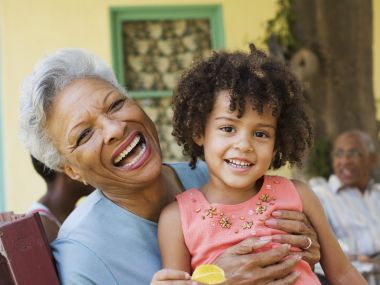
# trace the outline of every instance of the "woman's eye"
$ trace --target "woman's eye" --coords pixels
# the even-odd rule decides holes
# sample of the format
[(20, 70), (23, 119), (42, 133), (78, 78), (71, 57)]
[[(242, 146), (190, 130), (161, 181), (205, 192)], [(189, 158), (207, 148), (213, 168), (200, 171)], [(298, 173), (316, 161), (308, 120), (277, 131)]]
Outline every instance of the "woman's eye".
[(119, 110), (123, 105), (126, 99), (121, 99), (114, 101), (109, 107), (108, 112), (115, 111)]
[(88, 128), (84, 130), (80, 133), (76, 142), (76, 146), (78, 146), (82, 144), (88, 140), (90, 136), (91, 130), (92, 129)]
[(234, 131), (234, 128), (231, 126), (224, 126), (219, 129), (224, 132), (230, 133)]

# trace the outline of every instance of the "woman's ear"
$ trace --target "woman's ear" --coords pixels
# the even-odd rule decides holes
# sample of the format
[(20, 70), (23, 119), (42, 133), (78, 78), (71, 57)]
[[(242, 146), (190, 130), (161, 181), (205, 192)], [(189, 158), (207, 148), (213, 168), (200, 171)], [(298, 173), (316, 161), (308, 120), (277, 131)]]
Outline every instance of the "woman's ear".
[(72, 167), (66, 165), (62, 167), (60, 167), (60, 171), (64, 172), (64, 173), (72, 179), (75, 180), (82, 182), (84, 182), (80, 174), (75, 171)]

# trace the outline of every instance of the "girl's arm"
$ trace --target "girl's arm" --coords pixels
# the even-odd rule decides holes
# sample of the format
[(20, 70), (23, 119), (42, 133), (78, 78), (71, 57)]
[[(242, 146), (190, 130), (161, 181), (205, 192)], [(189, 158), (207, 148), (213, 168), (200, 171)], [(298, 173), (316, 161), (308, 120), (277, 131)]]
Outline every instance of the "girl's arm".
[(306, 184), (299, 181), (293, 180), (294, 185), (298, 191), (302, 201), (305, 214), (307, 215), (316, 232), (317, 233), (321, 248), (321, 258), (320, 262), (327, 278), (331, 285), (343, 285), (347, 284), (356, 285), (368, 284), (361, 275), (352, 265), (342, 250), (327, 220), (322, 207), (318, 198), (309, 188)]
[(188, 250), (185, 244), (183, 235), (182, 230), (179, 207), (177, 202), (173, 202), (165, 208), (162, 212), (160, 216), (158, 227), (158, 237), (159, 245), (161, 253), (162, 261), (162, 266), (164, 269), (167, 268), (181, 270), (187, 272), (191, 275), (191, 258)]
[[(299, 276), (296, 272), (292, 272), (293, 268), (298, 261), (300, 257), (293, 257), (284, 259), (289, 253), (289, 246), (284, 245), (280, 247), (263, 252), (255, 253), (254, 250), (263, 246), (268, 243), (271, 239), (261, 240), (253, 238), (249, 238), (225, 250), (217, 259), (215, 263), (224, 269), (227, 279), (224, 285), (250, 284), (266, 284), (271, 285), (279, 284), (290, 285), (295, 283)], [(190, 255), (184, 241), (180, 216), (179, 209), (177, 202), (174, 202), (166, 207), (161, 214), (158, 227), (158, 237), (164, 269), (154, 275), (151, 285), (190, 284), (189, 275), (191, 268)]]
[(161, 253), (162, 263), (163, 269), (155, 273), (150, 284), (151, 285), (189, 285), (194, 284), (190, 279), (190, 274), (191, 269), (190, 264), (190, 255), (185, 244), (183, 236), (179, 208), (177, 202), (173, 202), (164, 209), (161, 214), (158, 225), (158, 240)]

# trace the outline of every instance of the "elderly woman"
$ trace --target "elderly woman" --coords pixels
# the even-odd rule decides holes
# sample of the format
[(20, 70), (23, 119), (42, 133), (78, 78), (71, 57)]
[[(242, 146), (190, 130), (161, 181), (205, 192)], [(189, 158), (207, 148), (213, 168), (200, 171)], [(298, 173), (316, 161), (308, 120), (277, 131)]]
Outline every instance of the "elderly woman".
[[(24, 82), (21, 104), (21, 136), (24, 143), (33, 155), (52, 169), (64, 172), (72, 178), (92, 185), (98, 189), (80, 204), (64, 223), (57, 238), (52, 244), (53, 252), (62, 284), (148, 284), (161, 265), (157, 241), (157, 221), (163, 207), (173, 200), (175, 195), (191, 187), (200, 187), (207, 180), (207, 170), (202, 162), (193, 170), (185, 163), (163, 164), (157, 133), (154, 124), (118, 83), (111, 69), (95, 56), (79, 49), (65, 49), (49, 56), (36, 65), (35, 70)], [(254, 249), (268, 242), (251, 238), (225, 251), (216, 262), (225, 270), (228, 278), (227, 284), (293, 284), (298, 275), (291, 270), (297, 260), (293, 258), (283, 258), (290, 254), (288, 244), (307, 249), (301, 254), (313, 265), (319, 258), (319, 247), (315, 233), (302, 213), (281, 211), (269, 223), (270, 227), (282, 229), (292, 234), (272, 237), (285, 245), (264, 253), (254, 253)]]

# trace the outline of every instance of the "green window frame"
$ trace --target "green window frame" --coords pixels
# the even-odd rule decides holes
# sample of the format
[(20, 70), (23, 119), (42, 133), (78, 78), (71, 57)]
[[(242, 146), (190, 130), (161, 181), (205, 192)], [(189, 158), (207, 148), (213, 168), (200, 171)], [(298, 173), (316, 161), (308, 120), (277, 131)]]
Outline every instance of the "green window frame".
[[(223, 49), (225, 45), (224, 38), (224, 33), (222, 7), (221, 5), (185, 5), (181, 6), (140, 6), (118, 7), (111, 7), (110, 10), (111, 30), (112, 50), (112, 63), (117, 77), (120, 83), (125, 86), (124, 68), (123, 64), (124, 62), (122, 36), (122, 25), (124, 21), (158, 20), (172, 20), (195, 19), (208, 19), (210, 23), (211, 47), (213, 49)], [(135, 98), (141, 98), (164, 97), (173, 95), (171, 91), (132, 91), (128, 93)]]

